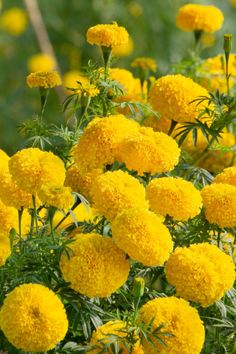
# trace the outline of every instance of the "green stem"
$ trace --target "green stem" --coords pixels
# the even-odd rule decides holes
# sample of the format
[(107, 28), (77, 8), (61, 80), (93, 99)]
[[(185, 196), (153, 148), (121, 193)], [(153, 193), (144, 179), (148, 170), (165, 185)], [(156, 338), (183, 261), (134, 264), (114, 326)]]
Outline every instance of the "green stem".
[(201, 30), (196, 30), (194, 31), (195, 43), (195, 52), (196, 56), (199, 56), (200, 52), (200, 48), (201, 40), (203, 33), (203, 31)]
[(36, 199), (34, 195), (32, 195), (33, 207), (33, 212), (35, 223), (36, 229), (36, 233), (38, 237), (38, 223), (37, 214)]
[(52, 239), (55, 240), (55, 232), (53, 224), (53, 219), (57, 209), (54, 207), (50, 207), (48, 210), (48, 216), (50, 228)]
[(22, 206), (19, 210), (18, 208), (18, 227), (19, 237), (21, 241), (22, 233), (22, 216), (24, 208)]
[(230, 77), (229, 72), (229, 53), (225, 53), (226, 65), (226, 72), (225, 76), (226, 75), (227, 91), (227, 95), (230, 95), (230, 91), (229, 80)]
[[(54, 230), (56, 230), (67, 218), (70, 214), (70, 212), (67, 212), (66, 214), (55, 227)], [(72, 211), (81, 203), (80, 199), (77, 199), (77, 200), (74, 204), (71, 209)]]
[(49, 93), (49, 89), (40, 88), (40, 92), (41, 106), (41, 110), (40, 117), (42, 120), (44, 113), (47, 102)]
[(106, 47), (102, 46), (101, 49), (102, 49), (104, 65), (104, 80), (106, 81), (108, 77), (109, 73), (110, 63), (111, 65), (112, 52), (112, 48), (110, 47)]

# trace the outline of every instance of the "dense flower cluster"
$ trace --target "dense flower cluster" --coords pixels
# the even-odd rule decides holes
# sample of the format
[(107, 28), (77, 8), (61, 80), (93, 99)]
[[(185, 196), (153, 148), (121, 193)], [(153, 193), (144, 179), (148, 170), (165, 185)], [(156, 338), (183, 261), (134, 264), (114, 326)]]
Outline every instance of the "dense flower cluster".
[(177, 25), (181, 30), (189, 32), (194, 31), (215, 32), (221, 28), (224, 20), (224, 16), (220, 9), (214, 6), (210, 6), (198, 4), (188, 4), (181, 7), (177, 15), (176, 22)]
[[(203, 346), (205, 336), (203, 324), (196, 309), (190, 306), (188, 302), (182, 299), (179, 299), (175, 297), (165, 297), (163, 298), (157, 298), (148, 302), (141, 307), (139, 314), (139, 320), (147, 324), (152, 323), (152, 330), (157, 329), (160, 325), (164, 325), (159, 334), (160, 338), (166, 343), (166, 346), (161, 345), (159, 341), (152, 336), (151, 343), (146, 340), (143, 341), (144, 352), (150, 354), (155, 354), (160, 351), (163, 354), (171, 353), (172, 354), (199, 354)], [(161, 336), (161, 331), (171, 334), (172, 336)]]
[(57, 296), (50, 290), (46, 287), (38, 284), (24, 284), (15, 288), (12, 292), (8, 294), (0, 311), (0, 323), (1, 329), (10, 342), (17, 348), (29, 352), (44, 352), (54, 348), (65, 336), (68, 328), (68, 322), (65, 310), (63, 305)]
[(32, 73), (27, 76), (27, 83), (30, 88), (43, 88), (47, 89), (55, 87), (60, 86), (62, 83), (61, 79), (59, 75), (56, 71), (48, 72), (41, 71), (37, 71)]
[(100, 46), (109, 47), (117, 46), (128, 43), (128, 37), (129, 39), (128, 33), (124, 27), (118, 26), (115, 22), (112, 24), (100, 24), (92, 27), (88, 29), (87, 34), (87, 41), (92, 45), (96, 45)]
[(206, 243), (199, 244), (194, 244), (187, 248), (177, 248), (167, 261), (166, 268), (166, 274), (168, 282), (176, 287), (177, 294), (187, 300), (198, 302), (203, 306), (206, 307), (218, 300), (224, 295), (224, 293), (232, 287), (235, 279), (235, 267), (232, 258), (220, 250), (217, 246)]
[(163, 225), (159, 217), (152, 212), (144, 209), (145, 208), (131, 208), (124, 211), (116, 217), (112, 223), (112, 232), (114, 241), (118, 247), (125, 251), (132, 259), (142, 263), (146, 266), (154, 266), (163, 265), (168, 258), (173, 248), (173, 243), (169, 232), (165, 225)]
[(191, 218), (192, 218), (200, 213), (202, 205), (202, 200), (200, 192), (194, 187), (192, 183), (183, 179), (179, 178), (167, 177), (158, 178), (151, 181), (147, 188), (147, 198), (150, 204), (150, 207), (155, 213), (160, 214), (165, 216), (168, 215), (180, 221), (186, 221)]
[(190, 78), (178, 74), (176, 75), (167, 75), (160, 78), (156, 80), (153, 86), (150, 91), (149, 98), (150, 103), (155, 110), (160, 113), (162, 119), (162, 117), (180, 122), (190, 122), (195, 120), (201, 112), (206, 108), (207, 104), (206, 102), (199, 103), (193, 101), (202, 96), (208, 97), (209, 95), (206, 89), (196, 83)]
[(71, 283), (71, 287), (82, 294), (92, 297), (105, 297), (110, 295), (125, 283), (128, 277), (130, 267), (128, 261), (124, 252), (118, 248), (110, 238), (105, 238), (97, 234), (78, 234), (74, 242), (70, 246), (71, 250), (69, 259), (65, 252), (62, 256), (60, 263), (60, 267), (65, 280)]

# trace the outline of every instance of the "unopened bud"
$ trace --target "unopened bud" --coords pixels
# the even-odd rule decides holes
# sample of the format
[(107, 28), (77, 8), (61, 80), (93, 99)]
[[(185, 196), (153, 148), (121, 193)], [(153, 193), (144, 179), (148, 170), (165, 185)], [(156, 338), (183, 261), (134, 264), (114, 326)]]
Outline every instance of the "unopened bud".
[(224, 45), (223, 47), (226, 54), (229, 54), (231, 52), (232, 44), (232, 34), (225, 34), (224, 37)]
[(145, 285), (145, 281), (144, 279), (140, 277), (136, 277), (134, 280), (133, 291), (134, 296), (137, 298), (142, 297), (144, 293)]

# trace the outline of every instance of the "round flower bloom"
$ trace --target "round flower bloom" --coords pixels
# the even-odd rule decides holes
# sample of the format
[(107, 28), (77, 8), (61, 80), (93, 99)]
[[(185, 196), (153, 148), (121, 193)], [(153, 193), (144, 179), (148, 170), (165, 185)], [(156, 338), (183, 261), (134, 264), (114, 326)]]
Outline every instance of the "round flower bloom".
[(31, 73), (38, 72), (50, 72), (54, 70), (56, 66), (56, 63), (53, 57), (47, 54), (43, 53), (39, 53), (30, 57), (27, 64), (29, 72)]
[(0, 267), (4, 265), (7, 259), (10, 255), (11, 253), (10, 240), (8, 236), (9, 235), (2, 235), (1, 233), (0, 240)]
[(177, 27), (184, 31), (190, 32), (193, 31), (202, 31), (211, 33), (219, 30), (222, 26), (224, 19), (223, 14), (221, 10), (214, 6), (205, 5), (197, 4), (186, 4), (179, 9), (176, 20)]
[(152, 128), (155, 132), (162, 132), (167, 134), (169, 131), (171, 125), (171, 121), (169, 119), (162, 117), (160, 118), (153, 115), (148, 117), (147, 117), (143, 123), (143, 126)]
[(8, 235), (11, 229), (14, 228), (16, 229), (17, 228), (18, 216), (17, 210), (15, 208), (6, 206), (0, 199), (0, 230), (1, 234), (5, 234)]
[(27, 15), (25, 11), (23, 9), (16, 7), (11, 7), (11, 8), (3, 12), (1, 16), (0, 17), (0, 26), (3, 30), (11, 35), (16, 36), (20, 36), (25, 30), (28, 23)]
[(83, 97), (93, 97), (97, 96), (100, 92), (100, 90), (94, 85), (93, 84), (80, 82), (79, 84), (78, 82), (78, 86), (76, 90), (76, 94)]
[(136, 179), (127, 173), (119, 170), (112, 172), (108, 171), (102, 175), (97, 177), (92, 185), (91, 192), (93, 204), (96, 210), (107, 218), (107, 219), (112, 220), (116, 215), (124, 210), (129, 208), (134, 207), (148, 208), (148, 203), (145, 198), (145, 190), (143, 185)]
[(136, 84), (136, 80), (133, 75), (129, 70), (118, 68), (111, 68), (109, 71), (109, 78), (113, 80), (118, 82), (118, 83), (121, 87), (123, 91), (123, 93), (122, 97), (124, 100), (128, 98), (131, 94), (132, 95), (135, 89)]
[(50, 152), (42, 151), (37, 148), (28, 148), (19, 151), (10, 158), (9, 163), (9, 170), (12, 176), (13, 180), (17, 183), (19, 187), (23, 189), (27, 192), (32, 194), (36, 194), (43, 184), (51, 183), (58, 185), (63, 185), (65, 178), (65, 170), (63, 161), (57, 156)]
[(10, 158), (9, 157), (4, 151), (0, 149), (0, 173), (4, 172), (8, 170), (8, 163)]
[(234, 167), (229, 167), (224, 169), (223, 172), (217, 175), (214, 180), (214, 183), (220, 183), (232, 185), (236, 187), (236, 166), (232, 166)]
[(95, 178), (104, 173), (102, 169), (93, 169), (86, 172), (86, 171), (82, 172), (77, 166), (77, 165), (73, 164), (68, 168), (66, 172), (66, 176), (64, 185), (69, 186), (72, 190), (73, 191), (81, 194), (87, 198), (90, 202), (91, 198), (91, 187)]
[(118, 26), (115, 22), (112, 24), (99, 24), (95, 26), (89, 28), (87, 32), (87, 40), (89, 44), (107, 47), (112, 47), (122, 45), (128, 43), (128, 39), (129, 37), (128, 33), (124, 27)]
[(138, 68), (142, 70), (149, 70), (156, 73), (157, 67), (156, 61), (151, 58), (147, 57), (139, 57), (135, 59), (134, 60), (131, 64), (132, 67)]
[(126, 323), (120, 320), (112, 320), (103, 325), (98, 327), (93, 333), (91, 339), (90, 344), (96, 348), (89, 351), (91, 354), (95, 354), (104, 353), (112, 353), (112, 347), (107, 347), (109, 342), (114, 344), (119, 343), (119, 351), (122, 351), (123, 354), (144, 354), (142, 347), (138, 338), (132, 350), (131, 349), (127, 339), (126, 340), (127, 334), (128, 336)]
[(145, 173), (149, 173), (153, 174), (171, 171), (178, 163), (180, 154), (180, 150), (175, 140), (166, 134), (159, 132), (154, 132), (152, 128), (141, 127), (139, 130), (129, 134), (122, 140), (118, 147), (117, 157), (118, 161), (125, 163), (128, 169), (137, 171), (139, 175), (143, 175)]
[(85, 84), (89, 84), (89, 79), (80, 72), (81, 71), (76, 70), (72, 70), (67, 72), (66, 72), (63, 77), (63, 86), (67, 89), (70, 94), (71, 92), (70, 88), (71, 89), (75, 89), (79, 86), (78, 82), (82, 83), (83, 85)]
[(44, 89), (52, 88), (58, 86), (59, 86), (62, 84), (61, 79), (59, 75), (56, 71), (48, 72), (41, 71), (37, 71), (37, 72), (32, 73), (27, 76), (27, 83), (30, 88), (46, 88)]
[(200, 213), (202, 205), (202, 200), (200, 191), (197, 190), (192, 183), (181, 178), (165, 177), (154, 179), (150, 182), (146, 190), (148, 200), (150, 204), (150, 208), (156, 213), (166, 216), (167, 215), (171, 216), (175, 219), (181, 221), (186, 221), (189, 219), (194, 217)]
[(154, 213), (143, 208), (132, 208), (125, 210), (116, 217), (112, 223), (112, 233), (114, 241), (118, 247), (128, 254), (133, 259), (144, 264), (146, 266), (156, 266), (163, 265), (168, 258), (173, 248), (173, 243), (169, 232), (166, 226), (162, 224), (159, 217)]
[(68, 329), (68, 322), (64, 306), (55, 293), (43, 285), (29, 283), (31, 284), (24, 284), (17, 287), (9, 293), (4, 302), (0, 312), (0, 323), (1, 329), (11, 344), (17, 348), (29, 352), (45, 352), (54, 348), (55, 348), (58, 342), (64, 339), (65, 336)]
[(166, 264), (166, 275), (169, 283), (175, 286), (177, 294), (187, 300), (198, 302), (204, 307), (206, 307), (221, 299), (225, 292), (229, 290), (233, 285), (235, 278), (235, 267), (232, 258), (219, 249), (217, 246), (206, 243), (202, 243), (200, 244), (192, 244), (189, 248), (183, 247), (178, 247), (170, 257)]
[(149, 100), (152, 106), (156, 111), (160, 113), (161, 117), (174, 120), (178, 122), (193, 122), (199, 115), (207, 106), (207, 100), (201, 103), (192, 102), (201, 96), (209, 97), (209, 95), (207, 90), (201, 86), (196, 83), (190, 78), (185, 77), (179, 74), (174, 75), (167, 75), (160, 78), (156, 80), (150, 91)]
[(236, 187), (228, 184), (218, 183), (204, 187), (201, 193), (203, 201), (203, 204), (205, 212), (205, 216), (208, 222), (216, 224), (221, 227), (236, 227)]
[(128, 42), (124, 44), (116, 46), (113, 46), (112, 51), (113, 55), (117, 57), (124, 57), (128, 56), (133, 52), (134, 44), (134, 43), (131, 37), (129, 37)]
[[(155, 354), (160, 351), (161, 354), (165, 354), (169, 353), (174, 354), (200, 354), (202, 348), (204, 343), (205, 335), (204, 326), (196, 309), (190, 306), (188, 302), (182, 299), (179, 299), (175, 297), (163, 297), (148, 301), (146, 304), (141, 307), (139, 314), (139, 321), (148, 324), (152, 323), (152, 331), (155, 331), (159, 326), (164, 325), (158, 334), (167, 346), (163, 346), (153, 335), (151, 338), (155, 346), (154, 347), (151, 343), (144, 339), (143, 345), (145, 353), (151, 354)], [(170, 333), (173, 336), (161, 336), (161, 332)]]
[(38, 192), (38, 196), (41, 201), (47, 205), (55, 207), (59, 209), (68, 209), (72, 207), (74, 203), (74, 199), (72, 193), (72, 191), (70, 187), (60, 186), (49, 183), (48, 184), (44, 184)]
[(72, 289), (90, 297), (106, 297), (110, 295), (123, 285), (127, 280), (130, 268), (129, 262), (126, 258), (126, 254), (115, 245), (111, 238), (106, 238), (100, 235), (91, 233), (92, 234), (78, 234), (74, 242), (70, 244), (71, 251), (70, 253), (70, 257), (65, 253), (61, 256), (60, 266), (64, 280), (70, 282)]
[(92, 169), (101, 169), (108, 164), (112, 164), (115, 160), (115, 153), (118, 145), (123, 138), (131, 131), (138, 129), (139, 125), (132, 120), (127, 119), (122, 115), (110, 115), (112, 116), (101, 118), (95, 118), (88, 124), (74, 149), (74, 153), (73, 153), (75, 161), (80, 169), (84, 171), (88, 171)]

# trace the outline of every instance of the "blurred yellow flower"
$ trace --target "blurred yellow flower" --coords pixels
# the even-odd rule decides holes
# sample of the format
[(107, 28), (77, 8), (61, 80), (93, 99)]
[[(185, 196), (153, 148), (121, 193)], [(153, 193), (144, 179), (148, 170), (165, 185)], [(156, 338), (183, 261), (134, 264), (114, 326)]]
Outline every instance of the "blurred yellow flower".
[(133, 39), (130, 37), (129, 36), (128, 42), (120, 45), (116, 46), (113, 47), (113, 55), (119, 57), (123, 57), (128, 56), (133, 52), (134, 44)]
[(27, 16), (26, 12), (22, 9), (17, 7), (13, 7), (3, 12), (0, 18), (0, 26), (3, 30), (11, 35), (16, 36), (20, 36), (25, 30), (27, 26), (28, 22)]
[(150, 70), (154, 72), (156, 72), (157, 68), (157, 65), (155, 60), (151, 58), (147, 57), (137, 57), (131, 64), (132, 67), (138, 68), (144, 70)]
[(39, 53), (30, 57), (27, 63), (28, 69), (30, 73), (35, 72), (41, 71), (45, 72), (49, 72), (53, 71), (56, 67), (56, 63), (53, 57), (47, 54), (43, 53)]
[(84, 85), (87, 84), (89, 84), (89, 81), (87, 77), (85, 77), (81, 71), (77, 70), (72, 70), (65, 73), (62, 80), (64, 88), (65, 87), (71, 94), (71, 90), (69, 89), (74, 89), (78, 88), (79, 84), (77, 83), (79, 82)]

